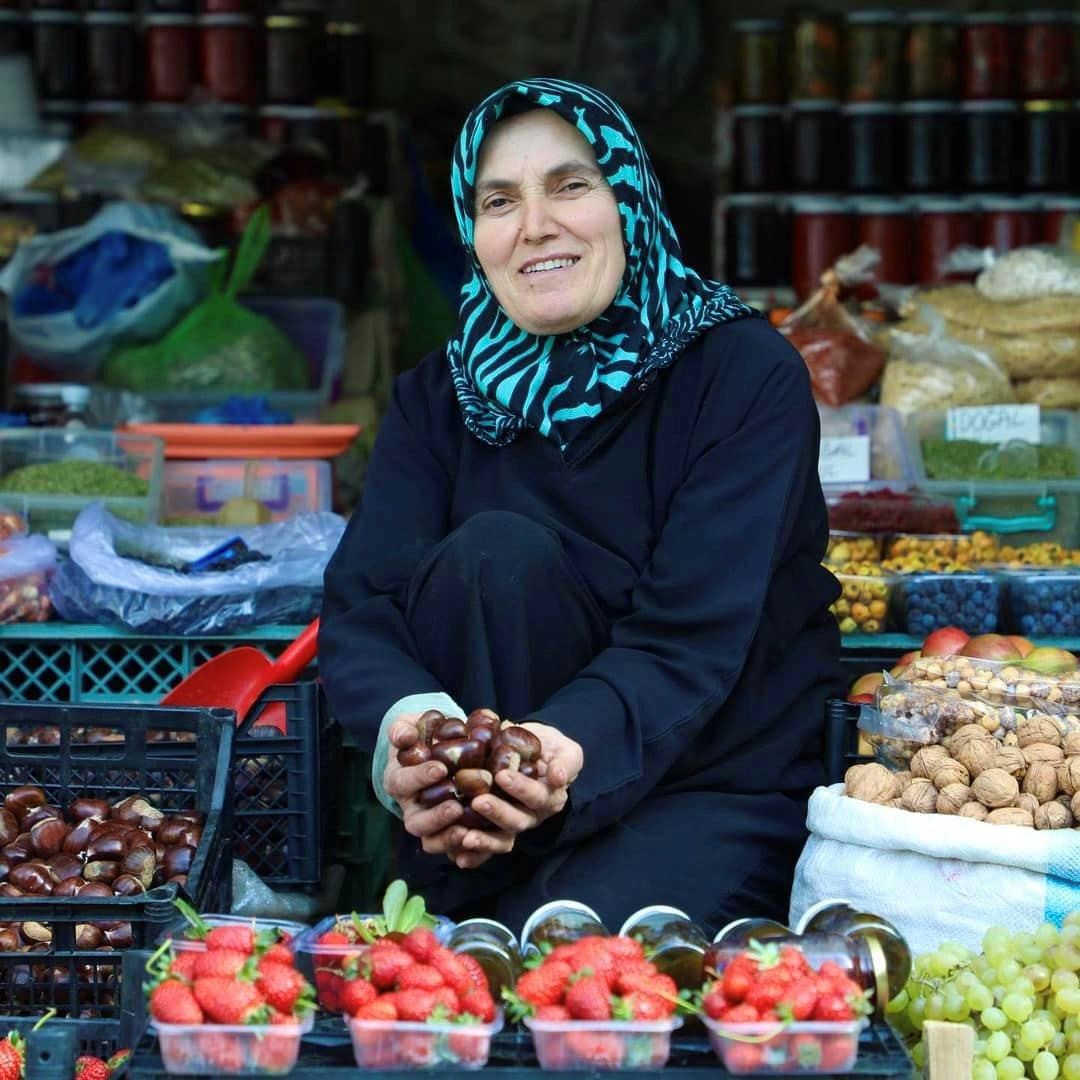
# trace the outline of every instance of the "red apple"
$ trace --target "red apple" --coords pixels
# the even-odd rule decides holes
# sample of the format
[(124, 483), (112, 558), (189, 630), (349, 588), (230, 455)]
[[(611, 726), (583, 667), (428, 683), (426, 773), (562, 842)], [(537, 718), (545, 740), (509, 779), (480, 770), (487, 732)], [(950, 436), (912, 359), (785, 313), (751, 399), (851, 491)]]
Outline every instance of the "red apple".
[(966, 646), (969, 640), (969, 635), (964, 631), (956, 627), (948, 626), (934, 631), (926, 637), (922, 645), (921, 652), (922, 657), (938, 657), (956, 655), (967, 655)]
[(1033, 651), (1035, 647), (1032, 642), (1025, 637), (1017, 635), (1007, 635), (1007, 640), (1010, 641), (1020, 654), (1021, 658), (1026, 658)]
[(903, 653), (895, 666), (896, 669), (902, 669), (908, 666), (922, 655), (920, 649)]
[(999, 661), (1015, 661), (1021, 659), (1019, 651), (1007, 637), (999, 634), (985, 634), (969, 639), (964, 645), (963, 654), (975, 658)]
[(865, 674), (856, 679), (848, 693), (848, 702), (865, 703), (872, 703), (875, 699), (875, 693), (878, 687), (884, 683), (884, 675), (879, 672)]

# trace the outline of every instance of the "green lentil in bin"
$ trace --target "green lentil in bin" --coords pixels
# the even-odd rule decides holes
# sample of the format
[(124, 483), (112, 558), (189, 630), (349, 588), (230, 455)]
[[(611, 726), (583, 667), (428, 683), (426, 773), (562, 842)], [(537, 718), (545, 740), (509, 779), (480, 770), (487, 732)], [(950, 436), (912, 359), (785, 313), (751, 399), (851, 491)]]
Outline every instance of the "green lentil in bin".
[(735, 100), (737, 104), (782, 104), (785, 99), (783, 68), (784, 21), (780, 19), (746, 19), (733, 22), (730, 28), (735, 37), (736, 67)]
[(896, 13), (889, 9), (848, 12), (845, 17), (844, 49), (846, 72), (846, 97), (849, 102), (890, 102), (896, 100), (900, 93), (899, 63), (900, 55), (900, 34)]
[(906, 19), (905, 52), (905, 64), (907, 71), (907, 97), (912, 100), (934, 100), (955, 98), (958, 90), (959, 76), (958, 60), (959, 30), (956, 17), (946, 12), (931, 10), (911, 12)]
[(1077, 458), (1071, 447), (1022, 444), (998, 447), (970, 440), (951, 440), (935, 438), (922, 440), (921, 449), (928, 478), (934, 480), (1037, 480), (1072, 479), (1077, 476)]
[(791, 99), (820, 99), (835, 100), (839, 98), (841, 89), (840, 34), (834, 18), (815, 13), (807, 13), (796, 16), (792, 23), (789, 63), (789, 89)]

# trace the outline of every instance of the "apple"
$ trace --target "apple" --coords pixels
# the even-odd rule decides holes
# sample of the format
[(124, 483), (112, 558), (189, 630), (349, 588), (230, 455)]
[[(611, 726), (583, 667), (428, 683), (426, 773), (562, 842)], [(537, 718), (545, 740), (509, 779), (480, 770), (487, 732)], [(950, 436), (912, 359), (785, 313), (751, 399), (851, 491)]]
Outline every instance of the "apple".
[(866, 704), (872, 703), (875, 699), (875, 692), (884, 682), (884, 675), (878, 672), (861, 675), (852, 685), (847, 700), (850, 702)]
[(1020, 654), (1015, 645), (1004, 635), (990, 633), (971, 638), (964, 645), (963, 654), (974, 658), (999, 661), (1015, 661), (1021, 659)]
[(1048, 646), (1035, 647), (1024, 658), (1021, 667), (1043, 675), (1059, 675), (1075, 671), (1078, 665), (1077, 657), (1069, 651), (1060, 648)]
[(1007, 635), (1007, 639), (1010, 641), (1020, 654), (1021, 658), (1025, 658), (1033, 651), (1035, 647), (1032, 642), (1025, 637), (1018, 635)]
[(902, 654), (897, 661), (895, 668), (900, 669), (905, 668), (922, 655), (921, 650), (914, 650)]
[(940, 657), (956, 655), (967, 655), (966, 646), (969, 640), (969, 635), (964, 631), (954, 626), (947, 626), (934, 631), (926, 637), (922, 645), (921, 652), (922, 657)]

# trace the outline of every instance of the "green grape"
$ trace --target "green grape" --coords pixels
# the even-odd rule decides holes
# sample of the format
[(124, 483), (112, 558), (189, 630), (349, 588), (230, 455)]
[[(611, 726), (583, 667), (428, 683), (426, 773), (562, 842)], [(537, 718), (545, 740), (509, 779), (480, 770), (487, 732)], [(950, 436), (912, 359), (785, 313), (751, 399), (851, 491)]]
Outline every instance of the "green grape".
[(1027, 966), (1024, 970), (1024, 975), (1031, 983), (1036, 992), (1041, 992), (1046, 990), (1050, 985), (1051, 973), (1050, 969), (1040, 962), (1035, 962)]
[(1072, 989), (1059, 989), (1055, 994), (1053, 999), (1055, 1008), (1062, 1013), (1074, 1015), (1080, 1013), (1080, 988)]
[(1061, 1069), (1064, 1080), (1080, 1080), (1080, 1053), (1070, 1053), (1062, 1063)]
[(1035, 989), (1032, 980), (1021, 974), (1010, 983), (1008, 989), (1010, 993), (1015, 993), (1027, 997), (1035, 997)]
[(1064, 919), (1063, 922), (1064, 926), (1080, 926), (1080, 908), (1072, 910)]
[(930, 954), (927, 965), (928, 974), (935, 978), (942, 978), (948, 975), (957, 965), (957, 960), (949, 953), (940, 951)]
[(1054, 1035), (1058, 1033), (1061, 1027), (1061, 1020), (1051, 1012), (1044, 1009), (1040, 1009), (1033, 1013), (1032, 1020), (1040, 1023), (1044, 1029), (1045, 1035), (1045, 1041), (1049, 1041)]
[(1070, 1053), (1076, 1053), (1080, 1054), (1080, 1031), (1074, 1030), (1067, 1034), (1068, 1046)]
[(1007, 949), (1011, 946), (1012, 936), (1007, 928), (999, 926), (993, 926), (987, 929), (982, 940), (982, 946), (983, 952), (988, 954), (999, 948)]
[(1080, 970), (1080, 948), (1070, 944), (1061, 944), (1055, 948), (1054, 953), (1055, 966), (1070, 972), (1074, 973)]
[(914, 1030), (921, 1031), (924, 1023), (926, 1010), (926, 998), (916, 998), (909, 1005), (906, 1011), (907, 1018)]
[(905, 1011), (911, 999), (906, 988), (900, 991), (894, 998), (892, 998), (886, 1007), (886, 1014), (897, 1014)]
[(984, 1055), (991, 1062), (998, 1063), (1008, 1056), (1012, 1048), (1011, 1039), (1002, 1031), (994, 1031), (986, 1040)]
[(1002, 1010), (1009, 1019), (1021, 1023), (1030, 1017), (1035, 1006), (1031, 999), (1019, 994), (1007, 993), (1001, 1003)]
[[(1037, 929), (1034, 934), (1035, 940), (1044, 950), (1054, 946), (1059, 941), (1059, 932), (1056, 926), (1051, 923), (1043, 923)], [(1068, 917), (1065, 922), (1068, 923)]]
[(945, 998), (943, 994), (939, 992), (935, 992), (926, 999), (925, 1014), (926, 1019), (931, 1020), (943, 1020), (945, 1013)]
[(984, 955), (980, 955), (971, 963), (971, 971), (981, 980), (986, 981), (986, 973), (992, 970), (992, 965)]
[(993, 992), (981, 983), (976, 983), (966, 992), (965, 999), (970, 1009), (974, 1012), (980, 1012), (993, 1006), (994, 1002)]
[(998, 1080), (1022, 1080), (1025, 1074), (1025, 1070), (1023, 1062), (1016, 1057), (1010, 1055), (997, 1063), (996, 1069)]
[(1060, 932), (1060, 940), (1063, 944), (1076, 945), (1080, 945), (1080, 925), (1074, 922), (1064, 924)]
[(1048, 1041), (1048, 1048), (1057, 1058), (1061, 1059), (1065, 1057), (1068, 1049), (1068, 1043), (1067, 1038), (1063, 1033), (1058, 1032)]
[(1020, 1046), (1036, 1051), (1042, 1048), (1047, 1041), (1042, 1024), (1035, 1020), (1029, 1020), (1021, 1025), (1018, 1042)]
[(926, 1057), (925, 1043), (920, 1041), (911, 1049), (911, 1055), (913, 1062), (918, 1069), (922, 1070), (925, 1065)]
[(958, 1023), (965, 1021), (969, 1018), (971, 1010), (960, 992), (950, 988), (946, 993), (945, 998), (944, 1018), (948, 1021)]
[(1023, 946), (1017, 951), (1021, 962), (1027, 965), (1039, 963), (1043, 956), (1043, 948), (1032, 939), (1031, 943)]
[(1021, 964), (1015, 959), (1010, 959), (997, 967), (999, 981), (1003, 984), (1010, 984), (1020, 976), (1023, 969)]
[(999, 1008), (995, 1006), (982, 1011), (980, 1018), (981, 1025), (991, 1031), (998, 1031), (1006, 1027), (1008, 1019), (1004, 1012)]
[(1056, 1080), (1059, 1073), (1059, 1063), (1052, 1053), (1047, 1050), (1042, 1050), (1036, 1056), (1033, 1063), (1033, 1073), (1037, 1080)]
[(997, 1072), (994, 1064), (987, 1059), (983, 1058), (976, 1058), (973, 1064), (972, 1073), (972, 1080), (996, 1080), (997, 1076)]
[(1059, 991), (1063, 989), (1074, 989), (1080, 987), (1080, 978), (1075, 971), (1055, 970), (1051, 977), (1050, 988), (1055, 991)]
[(955, 976), (952, 982), (953, 987), (965, 992), (978, 982), (978, 978), (971, 970), (964, 970)]

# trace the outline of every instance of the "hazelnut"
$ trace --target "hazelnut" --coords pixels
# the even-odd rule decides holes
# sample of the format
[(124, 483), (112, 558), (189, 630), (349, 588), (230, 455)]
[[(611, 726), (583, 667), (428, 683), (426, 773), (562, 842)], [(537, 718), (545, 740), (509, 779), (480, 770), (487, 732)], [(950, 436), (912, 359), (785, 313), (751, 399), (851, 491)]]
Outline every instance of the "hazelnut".
[(1030, 744), (1022, 749), (1025, 759), (1029, 765), (1034, 761), (1050, 762), (1056, 765), (1065, 758), (1061, 748), (1044, 742)]
[(971, 780), (967, 770), (963, 764), (950, 758), (941, 761), (933, 771), (931, 778), (935, 786), (939, 791), (950, 785), (960, 785), (967, 786)]
[(1027, 811), (1014, 807), (1005, 807), (992, 810), (986, 817), (987, 822), (997, 825), (1011, 825), (1032, 828), (1034, 824), (1033, 815)]
[(1062, 737), (1059, 727), (1049, 717), (1042, 714), (1036, 714), (1020, 719), (1017, 728), (1018, 745), (1022, 749), (1035, 743), (1043, 743), (1061, 747)]
[(958, 816), (969, 818), (980, 821), (985, 821), (988, 815), (987, 808), (976, 800), (972, 800), (964, 804), (958, 811)]
[(1034, 827), (1039, 830), (1048, 829), (1060, 829), (1073, 827), (1074, 819), (1070, 810), (1056, 801), (1052, 801), (1040, 806), (1033, 815)]
[(988, 768), (977, 775), (972, 784), (972, 791), (975, 797), (989, 809), (1011, 807), (1015, 802), (1019, 793), (1019, 786), (1015, 778), (1000, 768)]
[(1071, 796), (1080, 788), (1080, 756), (1071, 756), (1056, 766), (1058, 787), (1062, 793)]
[(1057, 793), (1058, 787), (1058, 769), (1048, 761), (1033, 761), (1028, 768), (1022, 784), (1022, 790), (1035, 796), (1039, 803), (1046, 803), (1053, 799)]
[(965, 804), (969, 803), (973, 798), (970, 787), (961, 783), (953, 783), (946, 786), (939, 791), (936, 802), (936, 811), (941, 814), (957, 814)]
[(965, 767), (972, 778), (976, 778), (984, 771), (994, 768), (997, 764), (998, 748), (998, 742), (988, 735), (985, 739), (971, 739), (955, 750), (954, 757)]
[(949, 758), (949, 752), (945, 747), (938, 745), (924, 747), (915, 753), (911, 759), (910, 770), (913, 778), (931, 779), (936, 768), (942, 763)]
[(901, 791), (896, 775), (882, 765), (875, 763), (870, 763), (850, 767), (845, 774), (845, 791), (850, 797), (863, 801), (884, 805), (901, 796)]
[(1019, 808), (1034, 814), (1041, 804), (1036, 796), (1030, 793), (1022, 792), (1017, 798), (1015, 805)]
[(932, 781), (924, 778), (914, 778), (902, 792), (901, 799), (904, 809), (917, 813), (932, 813), (936, 812), (938, 792)]

